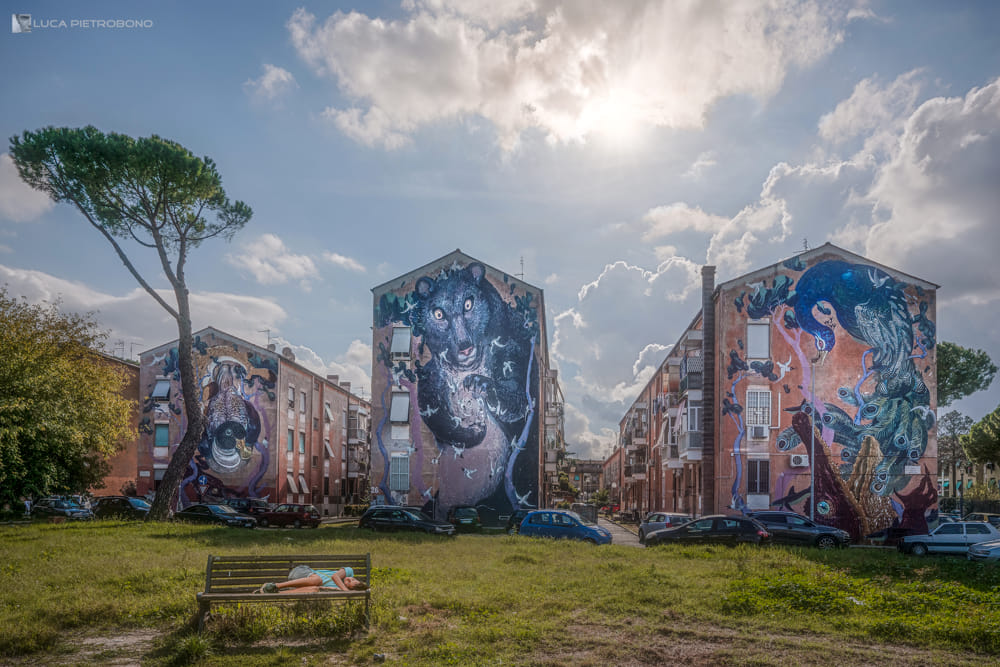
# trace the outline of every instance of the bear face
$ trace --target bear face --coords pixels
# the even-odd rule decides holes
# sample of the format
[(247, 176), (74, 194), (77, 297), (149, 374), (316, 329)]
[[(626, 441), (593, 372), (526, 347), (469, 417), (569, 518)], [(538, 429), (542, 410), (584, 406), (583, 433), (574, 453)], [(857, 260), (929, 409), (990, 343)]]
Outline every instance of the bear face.
[(460, 370), (469, 370), (482, 365), (489, 348), (489, 335), (496, 325), (497, 305), (500, 299), (494, 287), (483, 279), (486, 269), (480, 264), (474, 263), (460, 271), (450, 273), (435, 280), (425, 277), (419, 279), (415, 285), (418, 311), (416, 318), (423, 337), (423, 344), (429, 348), (434, 358), (445, 366)]

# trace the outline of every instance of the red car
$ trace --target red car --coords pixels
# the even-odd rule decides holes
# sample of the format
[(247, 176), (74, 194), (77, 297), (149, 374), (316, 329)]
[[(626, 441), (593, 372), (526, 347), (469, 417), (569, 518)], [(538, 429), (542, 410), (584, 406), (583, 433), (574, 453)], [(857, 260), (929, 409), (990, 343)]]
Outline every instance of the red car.
[(294, 504), (287, 503), (276, 506), (273, 510), (265, 511), (255, 515), (259, 527), (276, 526), (292, 526), (296, 528), (307, 526), (318, 528), (321, 522), (320, 514), (316, 507), (310, 504)]

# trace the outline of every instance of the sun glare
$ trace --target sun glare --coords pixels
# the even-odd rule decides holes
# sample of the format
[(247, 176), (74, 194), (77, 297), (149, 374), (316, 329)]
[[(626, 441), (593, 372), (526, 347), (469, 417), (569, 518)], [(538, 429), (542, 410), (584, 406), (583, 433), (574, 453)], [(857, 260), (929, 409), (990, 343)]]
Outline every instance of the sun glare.
[(588, 137), (592, 138), (596, 144), (606, 149), (620, 151), (633, 151), (640, 147), (643, 121), (638, 106), (628, 93), (620, 91), (612, 91), (601, 100), (595, 100), (584, 109), (580, 119), (581, 125)]

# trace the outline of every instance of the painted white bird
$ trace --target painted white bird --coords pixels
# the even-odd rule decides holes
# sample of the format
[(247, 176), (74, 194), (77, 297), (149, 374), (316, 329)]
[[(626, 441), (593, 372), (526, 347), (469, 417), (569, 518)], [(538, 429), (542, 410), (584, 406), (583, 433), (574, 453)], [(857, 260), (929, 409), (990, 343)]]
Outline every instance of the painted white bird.
[(515, 496), (519, 507), (523, 506), (527, 507), (529, 505), (527, 501), (528, 498), (532, 492), (530, 490), (523, 495), (518, 494), (515, 490)]
[(419, 413), (422, 417), (428, 418), (438, 412), (439, 408), (433, 407), (428, 407), (423, 410), (420, 410)]
[(465, 447), (457, 445), (452, 445), (453, 453), (453, 460), (459, 457), (464, 457), (464, 451)]
[(778, 362), (777, 365), (781, 372), (779, 376), (778, 381), (780, 381), (791, 368), (791, 364), (792, 358), (790, 354), (788, 361), (785, 363)]
[(501, 348), (504, 348), (508, 345), (499, 343), (501, 339), (499, 336), (497, 337), (491, 341), (491, 346), (493, 346)]
[(510, 361), (505, 361), (502, 368), (504, 377), (508, 377), (513, 371), (513, 363)]
[(463, 472), (468, 479), (472, 479), (472, 475), (476, 473), (478, 469), (470, 469), (462, 468)]

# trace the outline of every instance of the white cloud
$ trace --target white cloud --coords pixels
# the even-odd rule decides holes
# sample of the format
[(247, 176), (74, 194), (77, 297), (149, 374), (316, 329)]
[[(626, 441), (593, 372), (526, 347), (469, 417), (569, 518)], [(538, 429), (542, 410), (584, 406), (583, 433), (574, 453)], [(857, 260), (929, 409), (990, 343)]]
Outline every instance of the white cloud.
[(681, 177), (692, 180), (697, 180), (701, 178), (706, 171), (717, 164), (715, 157), (714, 151), (707, 151), (698, 155), (696, 159)]
[(861, 135), (870, 135), (876, 128), (883, 132), (892, 131), (899, 121), (913, 110), (921, 89), (922, 70), (916, 69), (899, 76), (888, 86), (882, 88), (874, 77), (860, 80), (849, 98), (839, 103), (833, 111), (822, 116), (818, 124), (820, 137), (833, 143), (840, 143)]
[(263, 64), (263, 73), (259, 78), (247, 80), (243, 85), (245, 92), (258, 101), (273, 102), (278, 99), (285, 96), (298, 86), (293, 75), (288, 71), (280, 67), (269, 64)]
[(328, 108), (323, 114), (349, 136), (367, 145), (399, 148), (423, 125), (469, 117), (483, 117), (495, 126), (499, 144), (506, 150), (516, 148), (525, 130), (537, 129), (551, 142), (583, 141), (597, 133), (615, 134), (645, 127), (701, 128), (710, 107), (723, 96), (746, 95), (765, 101), (778, 91), (790, 69), (807, 67), (827, 55), (842, 39), (846, 10), (823, 3), (780, 0), (752, 3), (686, 4), (663, 0), (626, 3), (581, 3), (570, 0), (511, 3), (428, 1), (409, 0), (403, 3), (404, 19), (391, 21), (338, 11), (322, 21), (304, 9), (295, 10), (287, 25), (294, 48), (317, 75), (333, 79), (341, 93), (354, 101), (348, 108)]
[(310, 256), (293, 254), (286, 247), (278, 236), (266, 232), (255, 240), (242, 243), (239, 254), (226, 253), (225, 261), (245, 275), (249, 275), (262, 284), (282, 284), (292, 280), (306, 281), (304, 285), (317, 276), (317, 269)]
[(996, 260), (996, 251), (1000, 246), (1000, 226), (996, 221), (1000, 201), (1000, 78), (985, 86), (970, 90), (964, 98), (934, 98), (923, 103), (907, 120), (892, 159), (879, 171), (867, 199), (875, 208), (874, 223), (865, 237), (865, 249), (870, 256), (947, 287), (941, 294), (945, 299), (976, 294), (995, 299), (1000, 297), (1000, 265)]
[(5, 219), (15, 222), (27, 222), (38, 218), (54, 206), (54, 202), (45, 194), (32, 188), (22, 181), (12, 158), (9, 153), (2, 153), (0, 157), (0, 219)]
[(684, 203), (674, 203), (669, 205), (656, 207), (650, 210), (644, 215), (643, 220), (648, 226), (641, 238), (645, 242), (667, 237), (672, 234), (688, 230), (713, 233), (721, 229), (729, 222), (728, 218), (709, 214), (697, 207), (691, 207)]
[(279, 350), (287, 346), (292, 350), (297, 363), (322, 376), (337, 375), (340, 382), (351, 382), (351, 393), (369, 398), (371, 393), (371, 379), (369, 371), (371, 367), (372, 351), (371, 346), (357, 339), (353, 340), (346, 351), (329, 360), (324, 359), (310, 347), (293, 343), (282, 337), (273, 337)]
[(551, 273), (542, 281), (546, 286), (550, 286), (555, 284), (559, 280), (559, 276), (555, 273)]
[[(176, 321), (160, 307), (146, 291), (137, 287), (121, 295), (105, 293), (79, 282), (70, 281), (39, 271), (11, 268), (0, 264), (0, 284), (6, 283), (8, 294), (17, 297), (23, 296), (33, 303), (61, 301), (61, 309), (66, 312), (84, 313), (94, 311), (99, 327), (111, 331), (107, 345), (110, 349), (119, 340), (125, 341), (128, 353), (143, 351), (177, 338)], [(269, 327), (276, 330), (287, 315), (281, 306), (267, 299), (219, 292), (191, 292), (190, 299), (193, 326), (196, 330), (210, 325), (252, 342), (257, 341), (260, 329)], [(157, 291), (167, 303), (173, 303), (173, 292), (165, 289)]]
[(330, 251), (326, 251), (321, 254), (323, 259), (335, 265), (348, 270), (362, 273), (366, 272), (366, 268), (361, 263), (354, 259)]

